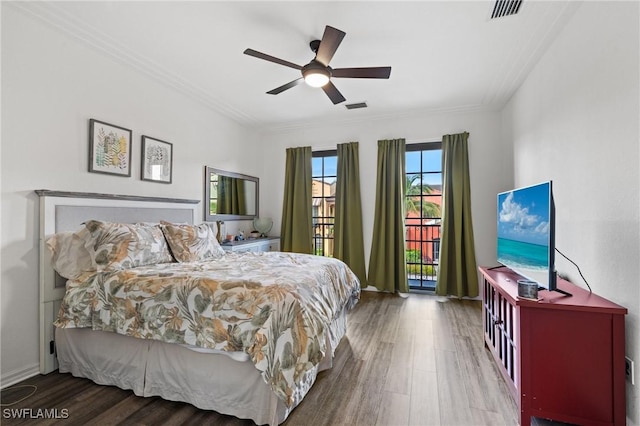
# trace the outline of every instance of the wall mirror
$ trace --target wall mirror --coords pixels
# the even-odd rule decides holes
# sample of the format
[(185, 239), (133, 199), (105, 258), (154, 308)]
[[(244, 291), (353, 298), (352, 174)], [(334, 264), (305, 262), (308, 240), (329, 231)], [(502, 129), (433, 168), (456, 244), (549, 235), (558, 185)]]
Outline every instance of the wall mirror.
[(259, 178), (242, 174), (224, 171), (210, 167), (205, 167), (204, 188), (205, 186), (204, 203), (204, 221), (245, 220), (250, 220), (258, 216), (259, 194)]

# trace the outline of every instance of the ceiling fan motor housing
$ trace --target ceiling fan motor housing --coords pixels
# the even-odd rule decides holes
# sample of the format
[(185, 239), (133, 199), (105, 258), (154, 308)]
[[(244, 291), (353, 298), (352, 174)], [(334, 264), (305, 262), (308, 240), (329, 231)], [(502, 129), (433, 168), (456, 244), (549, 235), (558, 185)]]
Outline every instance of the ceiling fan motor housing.
[(309, 63), (307, 65), (303, 66), (301, 71), (304, 78), (310, 73), (315, 74), (321, 74), (326, 75), (329, 79), (332, 75), (331, 68), (322, 64), (314, 59)]
[(306, 83), (313, 87), (322, 87), (326, 85), (330, 80), (332, 74), (329, 67), (324, 65), (318, 61), (314, 59), (310, 63), (301, 68), (302, 75)]

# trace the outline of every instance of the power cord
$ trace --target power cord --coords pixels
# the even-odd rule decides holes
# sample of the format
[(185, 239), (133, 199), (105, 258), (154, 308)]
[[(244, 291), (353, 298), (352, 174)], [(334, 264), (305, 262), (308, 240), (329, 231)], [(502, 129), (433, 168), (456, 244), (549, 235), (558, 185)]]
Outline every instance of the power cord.
[(37, 390), (37, 386), (33, 385), (17, 385), (19, 386), (14, 386), (6, 390), (11, 390), (21, 388), (33, 388), (32, 392), (26, 396), (22, 398), (17, 401), (7, 404), (4, 404), (0, 403), (0, 407), (7, 407), (12, 406), (21, 402), (27, 399), (33, 395), (34, 395)]
[(555, 250), (557, 252), (576, 267), (580, 275), (587, 286), (589, 290), (590, 293), (593, 293), (589, 284), (582, 273), (578, 265), (564, 254), (559, 250), (556, 247)]

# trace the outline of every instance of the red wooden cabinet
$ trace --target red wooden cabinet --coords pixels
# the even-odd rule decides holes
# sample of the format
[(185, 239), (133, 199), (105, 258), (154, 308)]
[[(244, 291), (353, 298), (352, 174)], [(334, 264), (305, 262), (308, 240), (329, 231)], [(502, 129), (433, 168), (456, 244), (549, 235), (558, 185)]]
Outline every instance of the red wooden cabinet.
[(574, 295), (570, 298), (557, 292), (539, 291), (539, 301), (517, 298), (517, 281), (520, 277), (507, 268), (490, 269), (479, 268), (483, 278), (483, 322), (485, 345), (492, 353), (519, 409), (521, 426), (530, 426), (532, 416), (583, 425), (626, 425), (625, 398), (625, 348), (624, 315), (628, 312), (625, 308), (563, 280), (558, 279), (558, 287)]

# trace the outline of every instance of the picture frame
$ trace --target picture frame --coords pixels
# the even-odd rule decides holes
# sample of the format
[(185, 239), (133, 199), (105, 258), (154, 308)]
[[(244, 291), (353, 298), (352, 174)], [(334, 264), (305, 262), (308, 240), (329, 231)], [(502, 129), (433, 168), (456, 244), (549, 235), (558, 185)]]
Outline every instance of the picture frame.
[(132, 143), (132, 131), (123, 127), (101, 121), (94, 119), (89, 119), (89, 172), (108, 174), (127, 177), (131, 177)]
[(142, 140), (141, 171), (141, 180), (170, 184), (172, 183), (173, 144), (159, 139), (143, 135)]

